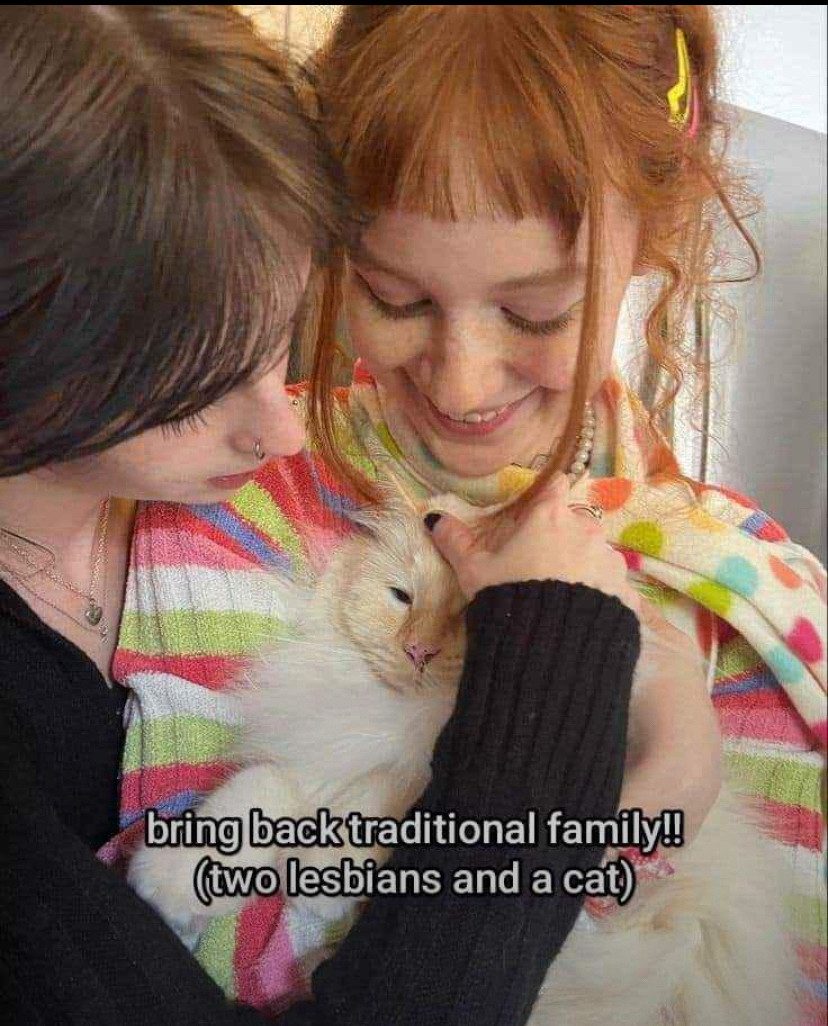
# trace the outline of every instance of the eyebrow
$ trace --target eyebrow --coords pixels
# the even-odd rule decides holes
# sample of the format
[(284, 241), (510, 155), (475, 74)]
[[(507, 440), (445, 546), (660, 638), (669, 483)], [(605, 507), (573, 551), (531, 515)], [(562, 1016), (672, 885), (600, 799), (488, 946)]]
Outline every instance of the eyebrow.
[[(587, 278), (587, 268), (582, 265), (566, 265), (557, 269), (540, 269), (529, 274), (506, 280), (494, 286), (493, 291), (517, 291), (521, 289), (584, 283)], [(363, 244), (353, 255), (353, 259), (362, 266), (390, 275), (410, 285), (421, 287), (421, 283), (417, 282), (403, 271), (388, 264), (370, 252)]]

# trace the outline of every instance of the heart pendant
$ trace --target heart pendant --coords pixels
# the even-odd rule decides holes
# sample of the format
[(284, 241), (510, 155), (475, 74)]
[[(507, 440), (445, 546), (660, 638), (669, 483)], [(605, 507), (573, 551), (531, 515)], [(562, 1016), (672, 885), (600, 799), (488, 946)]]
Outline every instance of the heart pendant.
[(90, 625), (96, 627), (100, 624), (103, 617), (103, 611), (102, 607), (92, 601), (85, 613), (85, 618)]

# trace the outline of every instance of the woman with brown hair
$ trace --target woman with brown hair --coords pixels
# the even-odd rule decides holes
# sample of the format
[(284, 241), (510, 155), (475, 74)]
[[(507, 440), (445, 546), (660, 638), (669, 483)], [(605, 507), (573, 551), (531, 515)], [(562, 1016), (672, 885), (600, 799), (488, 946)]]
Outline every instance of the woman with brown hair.
[[(163, 500), (168, 514), (185, 501), (206, 512), (258, 473), (264, 457), (296, 454), (304, 435), (283, 387), (289, 341), (298, 326), (308, 274), (351, 235), (338, 164), (305, 110), (287, 65), (230, 6), (15, 5), (0, 12), (0, 575), (0, 999), (9, 1021), (27, 1026), (263, 1022), (259, 1012), (230, 1003), (162, 921), (94, 854), (118, 829), (119, 765), (137, 754), (124, 740), (124, 691), (111, 661), (117, 641), (127, 650), (135, 622), (122, 614), (136, 500)], [(471, 649), (457, 708), (435, 754), (433, 782), (421, 801), (431, 808), (515, 816), (535, 805), (565, 806), (573, 816), (603, 818), (616, 811), (624, 765), (627, 706), (638, 647), (637, 597), (626, 583), (623, 560), (598, 541), (589, 516), (571, 512), (557, 486), (537, 496), (535, 511), (492, 551), (478, 552), (464, 580), (470, 596)], [(463, 899), (445, 894), (422, 905), (400, 898), (377, 898), (333, 960), (315, 976), (312, 1001), (272, 1015), (281, 1024), (523, 1023), (545, 972), (580, 911), (574, 896)], [(209, 614), (186, 623), (173, 612), (160, 633), (178, 654), (213, 633), (219, 619)], [(411, 867), (463, 865), (463, 852), (402, 848), (393, 858)], [(529, 666), (513, 659), (526, 615), (535, 618), (548, 638)], [(193, 685), (189, 740), (211, 748), (207, 694)], [(540, 852), (549, 868), (598, 865), (601, 850)], [(183, 748), (145, 781), (163, 807), (163, 791), (188, 756)], [(567, 557), (539, 543), (549, 516), (559, 524)], [(518, 725), (542, 716), (558, 726), (535, 739)], [(564, 650), (553, 642), (563, 627), (579, 642)], [(197, 544), (216, 534), (204, 519), (191, 540)], [(218, 560), (202, 565), (219, 581), (225, 572)], [(169, 550), (171, 571), (189, 549)], [(156, 675), (161, 702), (170, 676)], [(120, 797), (131, 800), (127, 772)]]

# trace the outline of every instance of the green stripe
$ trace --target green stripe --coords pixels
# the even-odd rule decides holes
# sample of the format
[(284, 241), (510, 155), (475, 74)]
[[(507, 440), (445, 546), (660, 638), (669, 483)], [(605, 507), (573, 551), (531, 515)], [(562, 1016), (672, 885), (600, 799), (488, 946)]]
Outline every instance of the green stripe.
[(199, 717), (176, 716), (153, 720), (145, 720), (127, 732), (122, 767), (124, 773), (133, 772), (146, 767), (160, 767), (173, 765), (180, 762), (196, 764), (216, 761), (222, 757), (235, 737), (234, 728)]
[(247, 487), (241, 490), (234, 499), (233, 506), (237, 513), (252, 524), (268, 539), (275, 539), (284, 550), (299, 564), (306, 563), (306, 557), (300, 537), (290, 522), (273, 500), (271, 495), (256, 483), (252, 483)]
[(235, 1000), (237, 996), (234, 966), (234, 960), (238, 915), (220, 917), (212, 921), (208, 929), (201, 938), (197, 953), (197, 959), (206, 971), (224, 992), (230, 1001)]
[(669, 606), (676, 600), (678, 593), (674, 590), (665, 585), (654, 582), (642, 582), (635, 585), (640, 595), (652, 603), (658, 606)]
[(821, 772), (820, 767), (798, 762), (779, 756), (763, 756), (726, 751), (725, 756), (728, 768), (736, 778), (735, 782), (762, 796), (783, 804), (800, 806), (812, 812), (820, 813), (822, 808), (821, 797)]
[(147, 655), (186, 656), (245, 656), (265, 641), (271, 641), (279, 636), (280, 621), (275, 617), (247, 611), (212, 612), (205, 610), (176, 610), (167, 612), (154, 613), (124, 612), (119, 643), (121, 647)]
[(717, 665), (717, 677), (733, 676), (745, 673), (755, 669), (762, 664), (762, 660), (756, 651), (743, 637), (739, 636), (727, 644), (720, 647)]
[(824, 946), (828, 930), (828, 920), (823, 902), (818, 898), (795, 895), (789, 899), (789, 905), (795, 926), (796, 935), (812, 945)]

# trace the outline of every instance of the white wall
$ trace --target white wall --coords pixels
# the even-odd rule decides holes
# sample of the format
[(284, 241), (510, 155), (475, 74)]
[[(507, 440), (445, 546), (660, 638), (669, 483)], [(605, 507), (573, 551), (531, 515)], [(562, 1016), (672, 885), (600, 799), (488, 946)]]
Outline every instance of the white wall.
[(828, 20), (828, 5), (716, 5), (724, 30), (725, 99), (740, 107), (825, 133), (828, 98), (826, 93)]
[(765, 210), (752, 228), (763, 252), (764, 270), (758, 282), (738, 287), (739, 343), (720, 380), (721, 401), (716, 432), (725, 449), (714, 449), (713, 479), (748, 494), (787, 528), (792, 537), (826, 559), (826, 479), (828, 472), (828, 429), (826, 419), (826, 190), (826, 149), (823, 135), (774, 119), (745, 112), (735, 150), (736, 160), (753, 178), (762, 195)]

